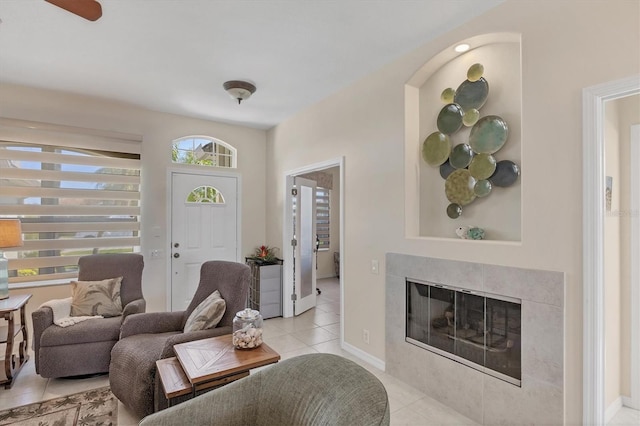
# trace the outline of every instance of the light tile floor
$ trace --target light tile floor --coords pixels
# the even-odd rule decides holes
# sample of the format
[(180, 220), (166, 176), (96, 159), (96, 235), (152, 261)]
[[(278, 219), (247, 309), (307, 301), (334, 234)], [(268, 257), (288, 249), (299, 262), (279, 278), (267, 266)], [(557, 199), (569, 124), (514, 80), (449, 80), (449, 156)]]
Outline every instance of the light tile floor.
[(622, 407), (616, 414), (607, 424), (609, 426), (636, 426), (640, 425), (640, 411), (626, 407)]
[[(391, 416), (391, 425), (475, 425), (476, 423), (402, 382), (341, 349), (339, 341), (340, 321), (339, 285), (337, 279), (318, 280), (318, 286), (322, 291), (317, 300), (317, 307), (297, 317), (291, 318), (274, 318), (265, 321), (264, 330), (265, 341), (285, 359), (303, 354), (320, 352), (333, 353), (351, 359), (366, 368), (379, 378), (386, 388), (390, 400)], [(108, 385), (108, 379), (106, 375), (82, 379), (43, 379), (35, 373), (33, 360), (30, 360), (21, 372), (11, 390), (0, 389), (0, 410)], [(634, 410), (623, 409), (608, 425), (638, 425), (639, 414)], [(118, 416), (118, 426), (137, 425), (139, 420), (129, 412), (127, 408), (119, 403)]]

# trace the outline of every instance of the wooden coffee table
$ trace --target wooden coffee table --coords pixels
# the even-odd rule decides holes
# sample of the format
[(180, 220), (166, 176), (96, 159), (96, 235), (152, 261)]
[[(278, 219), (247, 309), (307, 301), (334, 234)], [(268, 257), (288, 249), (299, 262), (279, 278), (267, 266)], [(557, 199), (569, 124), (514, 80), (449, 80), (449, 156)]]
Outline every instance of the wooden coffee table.
[(193, 397), (198, 392), (219, 387), (249, 375), (251, 369), (278, 362), (281, 356), (264, 343), (257, 348), (242, 350), (234, 349), (230, 334), (216, 337), (178, 344), (173, 347), (177, 357), (158, 360), (156, 363), (159, 376), (162, 383), (165, 395), (171, 407), (172, 400), (179, 396), (191, 395)]

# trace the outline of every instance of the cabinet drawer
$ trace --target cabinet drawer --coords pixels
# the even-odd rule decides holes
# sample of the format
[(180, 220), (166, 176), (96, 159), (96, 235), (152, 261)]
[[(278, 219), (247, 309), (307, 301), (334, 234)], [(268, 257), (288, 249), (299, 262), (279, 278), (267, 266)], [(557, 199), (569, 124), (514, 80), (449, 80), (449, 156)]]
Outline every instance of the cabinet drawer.
[(281, 265), (264, 265), (259, 268), (260, 272), (260, 281), (267, 279), (271, 279), (275, 278), (279, 279), (281, 274)]
[(260, 311), (264, 319), (265, 319), (282, 316), (281, 304), (271, 304), (264, 306), (266, 305), (261, 306), (261, 307)]
[(281, 303), (281, 293), (278, 291), (274, 291), (264, 292), (264, 291), (260, 293), (260, 301), (261, 305), (273, 304), (277, 304)]
[(281, 282), (279, 277), (277, 278), (265, 279), (261, 279), (260, 282), (259, 286), (261, 292), (274, 291), (280, 291), (281, 286)]

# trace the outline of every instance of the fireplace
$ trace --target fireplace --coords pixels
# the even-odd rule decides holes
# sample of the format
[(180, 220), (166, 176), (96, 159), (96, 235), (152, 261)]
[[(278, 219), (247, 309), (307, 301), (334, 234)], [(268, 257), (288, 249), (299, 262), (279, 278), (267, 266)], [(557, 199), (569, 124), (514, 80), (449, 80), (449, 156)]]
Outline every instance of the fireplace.
[(441, 284), (406, 279), (406, 341), (517, 386), (521, 386), (521, 300), (514, 298), (460, 288)]
[[(537, 270), (394, 253), (388, 253), (385, 259), (386, 283), (385, 372), (450, 407), (479, 424), (563, 424), (565, 395), (564, 352), (564, 311), (565, 276), (562, 272)], [(465, 313), (461, 310), (455, 311), (456, 303), (474, 308)], [(428, 305), (423, 303), (429, 294), (435, 297)], [(444, 358), (445, 349), (451, 349), (450, 358)], [(480, 349), (479, 342), (488, 343), (487, 348)], [(430, 336), (435, 346), (428, 346)]]

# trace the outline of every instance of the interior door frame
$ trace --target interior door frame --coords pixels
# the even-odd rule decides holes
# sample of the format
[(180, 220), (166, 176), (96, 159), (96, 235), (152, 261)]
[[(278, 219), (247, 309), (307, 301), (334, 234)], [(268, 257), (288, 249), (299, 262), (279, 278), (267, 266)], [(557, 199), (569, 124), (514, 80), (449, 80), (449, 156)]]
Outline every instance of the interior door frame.
[[(635, 75), (627, 78), (589, 87), (583, 89), (583, 276), (583, 424), (603, 425), (605, 421), (604, 380), (604, 350), (605, 346), (604, 323), (604, 228), (605, 207), (604, 202), (605, 185), (604, 114), (606, 101), (622, 98), (640, 93), (640, 75)], [(636, 398), (633, 393), (640, 391), (637, 377), (632, 385), (632, 398)], [(634, 292), (631, 303), (640, 306), (640, 294)], [(632, 333), (632, 345), (640, 345), (637, 335)]]
[[(167, 197), (167, 210), (166, 214), (167, 220), (165, 229), (167, 230), (166, 253), (166, 292), (165, 305), (167, 311), (171, 311), (171, 292), (172, 281), (171, 260), (170, 256), (171, 250), (172, 220), (173, 187), (172, 183), (174, 174), (200, 175), (210, 177), (218, 177), (233, 178), (237, 179), (236, 233), (237, 237), (236, 254), (236, 262), (242, 262), (242, 206), (242, 181), (241, 174), (233, 172), (228, 172), (217, 170), (208, 170), (196, 169), (186, 166), (184, 167), (171, 167), (167, 168), (167, 179), (166, 183)], [(155, 237), (160, 235), (153, 235)]]
[(345, 157), (341, 157), (305, 166), (284, 172), (284, 183), (285, 200), (283, 207), (283, 228), (282, 253), (284, 261), (283, 266), (283, 317), (293, 317), (293, 302), (290, 295), (293, 294), (293, 249), (291, 245), (293, 221), (292, 209), (288, 208), (292, 205), (292, 194), (287, 190), (295, 176), (338, 166), (340, 179), (340, 209), (339, 213), (340, 237), (340, 244), (339, 244), (341, 272), (339, 277), (340, 285), (340, 339), (341, 345), (344, 341), (344, 278), (345, 252), (344, 248), (345, 242), (344, 234), (345, 190)]

